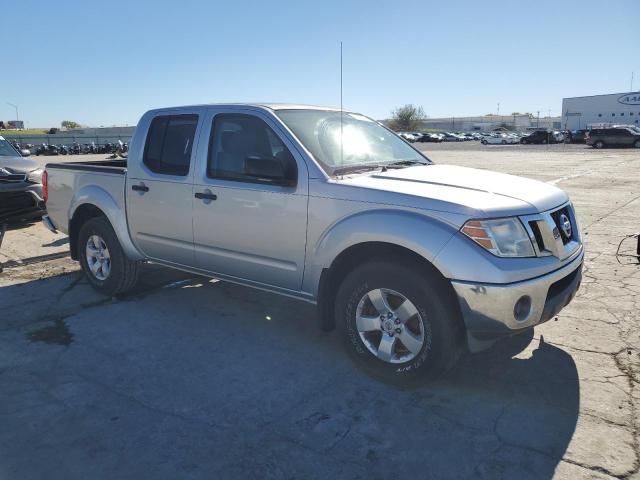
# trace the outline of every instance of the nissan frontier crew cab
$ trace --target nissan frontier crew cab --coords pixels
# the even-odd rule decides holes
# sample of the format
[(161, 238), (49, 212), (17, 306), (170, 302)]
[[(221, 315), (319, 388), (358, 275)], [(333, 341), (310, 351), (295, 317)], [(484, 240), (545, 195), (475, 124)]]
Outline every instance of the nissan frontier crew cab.
[(134, 132), (127, 161), (47, 164), (44, 179), (48, 228), (69, 234), (72, 257), (80, 262), (92, 287), (106, 295), (121, 294), (134, 287), (141, 263), (146, 261), (278, 293), (317, 304), (322, 329), (339, 328), (349, 353), (359, 362), (392, 377), (434, 376), (452, 365), (465, 343), (472, 352), (484, 349), (501, 337), (521, 332), (550, 319), (572, 300), (580, 284), (584, 251), (574, 209), (566, 193), (551, 185), (510, 175), (454, 166), (437, 165), (381, 124), (360, 114), (326, 108), (304, 106), (229, 104), (157, 109), (144, 114)]

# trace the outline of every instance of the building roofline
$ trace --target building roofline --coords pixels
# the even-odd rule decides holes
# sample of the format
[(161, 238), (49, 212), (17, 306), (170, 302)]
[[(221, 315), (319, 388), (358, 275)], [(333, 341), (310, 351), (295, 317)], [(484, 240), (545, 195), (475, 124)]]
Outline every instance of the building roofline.
[(603, 94), (589, 95), (581, 96), (567, 97), (563, 97), (563, 100), (582, 98), (590, 98), (604, 96), (612, 96), (616, 95), (618, 96), (634, 94), (639, 94), (640, 96), (640, 91), (634, 91), (632, 92), (625, 92), (615, 93)]

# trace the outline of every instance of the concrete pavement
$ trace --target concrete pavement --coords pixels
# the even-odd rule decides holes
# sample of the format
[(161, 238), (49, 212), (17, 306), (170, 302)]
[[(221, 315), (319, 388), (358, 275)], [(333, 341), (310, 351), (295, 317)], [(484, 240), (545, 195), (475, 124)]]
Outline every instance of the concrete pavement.
[(640, 266), (630, 263), (621, 266), (613, 255), (622, 236), (640, 230), (640, 152), (633, 150), (593, 150), (585, 147), (423, 146), (437, 162), (494, 169), (555, 183), (572, 195), (586, 240), (587, 256), (584, 283), (576, 300), (556, 318), (529, 334), (515, 337), (482, 354), (465, 356), (450, 375), (434, 384), (403, 388), (386, 384), (357, 369), (344, 354), (337, 334), (317, 331), (314, 306), (250, 289), (146, 266), (145, 280), (136, 293), (118, 300), (95, 295), (78, 272), (76, 264), (64, 258), (20, 264), (20, 260), (65, 248), (63, 237), (52, 237), (39, 225), (7, 234), (4, 260), (13, 262), (0, 279), (0, 478), (157, 478), (374, 478), (594, 478), (639, 478), (638, 418), (640, 367), (639, 312)]

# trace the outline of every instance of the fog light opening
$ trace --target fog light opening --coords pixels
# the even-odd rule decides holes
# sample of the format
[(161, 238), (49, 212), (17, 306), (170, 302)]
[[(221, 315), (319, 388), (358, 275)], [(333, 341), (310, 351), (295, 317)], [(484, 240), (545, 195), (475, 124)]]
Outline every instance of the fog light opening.
[(514, 307), (514, 318), (518, 321), (522, 321), (526, 320), (529, 316), (531, 312), (531, 298), (525, 295), (521, 297), (516, 303)]

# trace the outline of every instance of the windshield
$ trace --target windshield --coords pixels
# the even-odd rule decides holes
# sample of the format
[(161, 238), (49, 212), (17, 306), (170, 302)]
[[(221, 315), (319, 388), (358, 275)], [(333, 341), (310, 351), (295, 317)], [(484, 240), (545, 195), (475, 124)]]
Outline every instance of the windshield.
[(14, 148), (8, 141), (1, 137), (0, 138), (0, 156), (13, 156), (11, 157), (19, 156), (19, 154)]
[(313, 110), (280, 110), (275, 113), (292, 131), (328, 174), (344, 173), (369, 166), (383, 166), (398, 162), (409, 162), (431, 163), (428, 159), (393, 133), (373, 120), (362, 115), (348, 112)]

